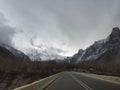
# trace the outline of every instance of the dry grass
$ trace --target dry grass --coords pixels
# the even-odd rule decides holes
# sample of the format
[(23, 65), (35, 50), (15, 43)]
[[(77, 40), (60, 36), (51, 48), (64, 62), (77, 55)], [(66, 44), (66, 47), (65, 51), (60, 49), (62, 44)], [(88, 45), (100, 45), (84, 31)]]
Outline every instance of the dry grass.
[(43, 79), (33, 82), (33, 83), (22, 86), (15, 89), (12, 90), (39, 90), (37, 89), (42, 90), (53, 81), (61, 75), (61, 73), (59, 73), (54, 75), (53, 75)]

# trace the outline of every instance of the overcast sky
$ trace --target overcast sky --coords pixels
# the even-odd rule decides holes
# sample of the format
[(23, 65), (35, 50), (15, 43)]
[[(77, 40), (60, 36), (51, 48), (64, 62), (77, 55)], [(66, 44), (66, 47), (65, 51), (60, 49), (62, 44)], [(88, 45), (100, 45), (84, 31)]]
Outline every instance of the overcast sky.
[(0, 0), (0, 42), (5, 42), (14, 45), (19, 49), (25, 52), (25, 50), (33, 46), (31, 44), (31, 40), (34, 45), (42, 47), (56, 48), (62, 51), (66, 55), (72, 55), (77, 52), (80, 48), (84, 49), (90, 45), (95, 41), (105, 38), (110, 34), (113, 27), (116, 26), (120, 27), (120, 0)]

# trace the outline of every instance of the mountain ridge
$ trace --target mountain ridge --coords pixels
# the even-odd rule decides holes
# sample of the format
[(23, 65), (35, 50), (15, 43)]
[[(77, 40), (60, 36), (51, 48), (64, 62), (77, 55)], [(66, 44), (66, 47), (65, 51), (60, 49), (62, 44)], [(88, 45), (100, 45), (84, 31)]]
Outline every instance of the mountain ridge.
[(80, 49), (81, 50), (83, 51), (81, 53), (79, 52), (74, 55), (72, 55), (74, 56), (70, 58), (70, 62), (78, 63), (82, 61), (112, 61), (114, 58), (114, 61), (118, 61), (120, 57), (120, 29), (118, 27), (114, 27), (112, 30), (111, 34), (105, 39), (99, 40), (94, 42), (94, 43), (84, 50)]
[[(0, 45), (1, 51), (1, 56), (2, 54), (2, 53), (6, 54), (7, 57), (7, 53), (4, 53), (5, 52), (9, 52), (9, 54), (11, 54), (14, 58), (18, 58), (24, 60), (29, 60), (30, 62), (30, 58), (25, 54), (21, 51), (16, 49), (11, 46), (3, 44)], [(3, 51), (3, 49), (4, 49), (4, 50)]]

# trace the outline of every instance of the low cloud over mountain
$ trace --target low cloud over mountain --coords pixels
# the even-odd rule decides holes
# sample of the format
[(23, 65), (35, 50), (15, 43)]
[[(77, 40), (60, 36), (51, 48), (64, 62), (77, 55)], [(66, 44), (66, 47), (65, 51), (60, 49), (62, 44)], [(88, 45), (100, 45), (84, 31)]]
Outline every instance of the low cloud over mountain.
[(12, 27), (7, 24), (7, 21), (2, 13), (0, 11), (0, 44), (5, 44), (10, 45), (14, 44), (12, 43), (12, 39), (15, 33), (15, 28)]

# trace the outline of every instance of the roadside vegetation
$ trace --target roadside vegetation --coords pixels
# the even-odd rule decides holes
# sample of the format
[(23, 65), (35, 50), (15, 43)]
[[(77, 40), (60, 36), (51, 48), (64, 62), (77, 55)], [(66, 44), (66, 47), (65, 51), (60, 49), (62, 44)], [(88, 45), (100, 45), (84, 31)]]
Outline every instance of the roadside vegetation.
[(76, 65), (76, 67), (77, 71), (84, 72), (94, 73), (104, 75), (105, 75), (120, 76), (120, 62), (99, 62), (91, 61), (87, 61), (85, 62), (81, 62)]
[(57, 63), (57, 62), (53, 60), (54, 61), (49, 60), (51, 61), (43, 61), (39, 60), (33, 61), (26, 60), (14, 59), (10, 60), (12, 59), (1, 59), (0, 61), (3, 63), (0, 63), (0, 90), (12, 90), (12, 88), (14, 88), (30, 83), (35, 81), (49, 76), (57, 73), (60, 72), (68, 70), (71, 70), (75, 67), (71, 64), (69, 64), (65, 62)]
[(35, 60), (37, 61), (22, 60), (18, 59), (12, 60), (2, 60), (1, 58), (0, 69), (0, 90), (12, 90), (10, 89), (15, 88), (29, 83), (33, 82), (42, 78), (44, 78), (57, 73), (59, 72), (66, 71), (71, 71), (84, 72), (91, 73), (102, 74), (107, 75), (120, 76), (120, 63), (118, 62), (86, 62), (81, 62), (77, 64), (65, 62), (61, 62), (57, 63), (55, 60), (51, 61), (52, 60), (47, 61)]

